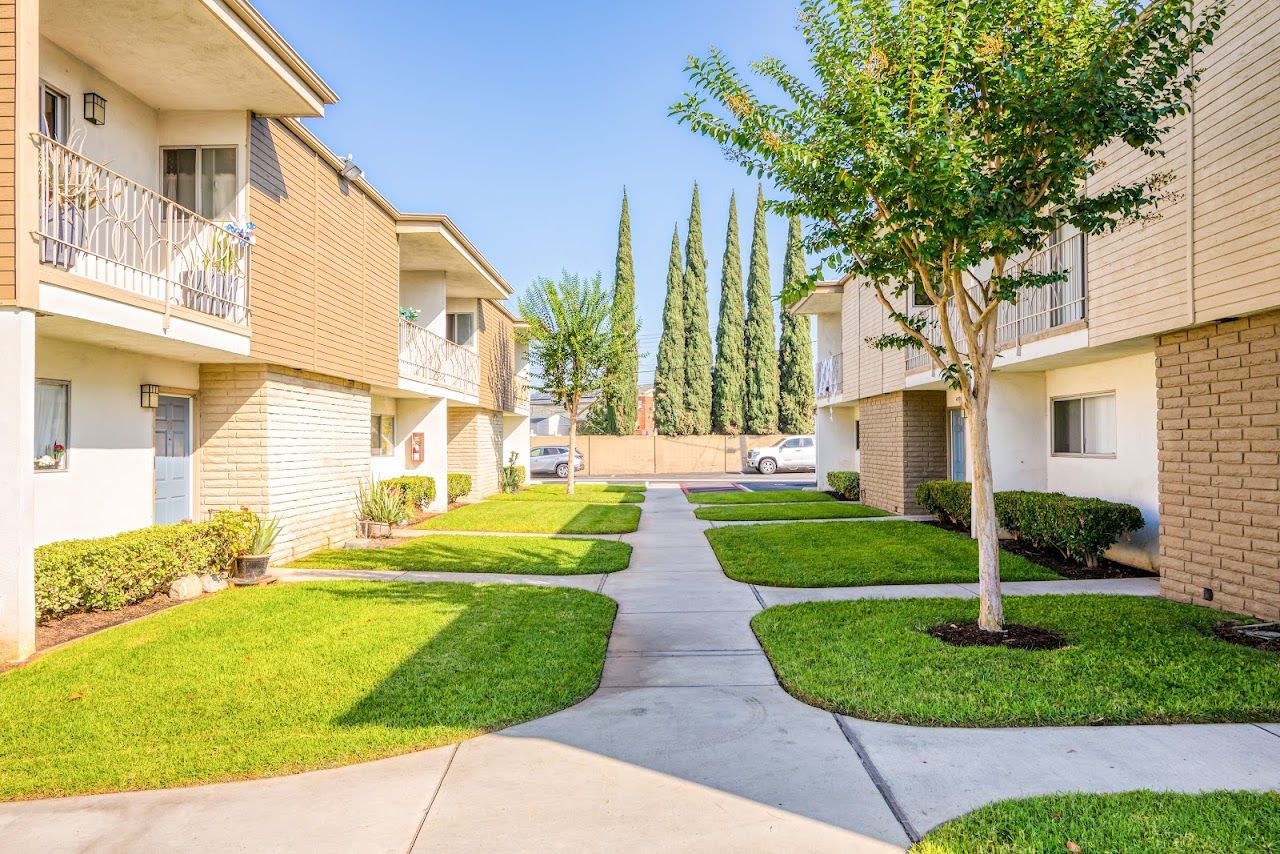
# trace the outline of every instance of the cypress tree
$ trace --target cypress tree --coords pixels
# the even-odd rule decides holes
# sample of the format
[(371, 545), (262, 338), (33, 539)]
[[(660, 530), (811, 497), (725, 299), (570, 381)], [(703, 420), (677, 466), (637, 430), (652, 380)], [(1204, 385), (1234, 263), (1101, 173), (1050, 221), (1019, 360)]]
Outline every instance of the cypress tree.
[(712, 429), (716, 434), (736, 435), (742, 432), (745, 396), (745, 315), (738, 219), (735, 195), (731, 194), (725, 249), (722, 263), (721, 288), (716, 339), (716, 359), (712, 377)]
[(685, 377), (684, 400), (685, 419), (682, 432), (692, 435), (703, 435), (711, 432), (712, 384), (712, 350), (709, 326), (707, 298), (707, 270), (702, 229), (699, 190), (695, 182), (690, 212), (685, 253), (684, 292), (685, 351), (684, 355)]
[(621, 359), (606, 389), (605, 425), (608, 432), (617, 435), (631, 435), (635, 432), (637, 413), (638, 360), (637, 327), (635, 313), (635, 286), (628, 196), (624, 188), (618, 232), (618, 239), (611, 319), (611, 333), (620, 344)]
[(747, 290), (747, 316), (745, 337), (746, 373), (746, 394), (744, 412), (744, 426), (747, 433), (757, 435), (777, 432), (779, 385), (777, 352), (769, 276), (765, 207), (763, 192), (760, 187), (756, 207)]
[(680, 435), (684, 412), (684, 351), (685, 341), (684, 318), (683, 275), (681, 253), (677, 227), (673, 235), (668, 273), (666, 298), (663, 315), (663, 329), (659, 343), (655, 375), (654, 406), (655, 430), (662, 435)]
[[(815, 399), (810, 323), (808, 315), (794, 315), (782, 304), (781, 313), (781, 339), (779, 349), (779, 367), (780, 389), (778, 421), (780, 432), (805, 434), (813, 432)], [(784, 268), (783, 289), (801, 281), (806, 277), (801, 222), (799, 216), (792, 216), (790, 221)]]

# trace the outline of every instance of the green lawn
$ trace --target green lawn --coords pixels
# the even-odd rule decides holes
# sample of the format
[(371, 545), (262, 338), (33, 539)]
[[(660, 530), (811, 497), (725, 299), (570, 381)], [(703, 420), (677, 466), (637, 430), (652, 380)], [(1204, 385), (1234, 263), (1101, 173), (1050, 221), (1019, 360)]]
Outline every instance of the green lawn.
[(577, 487), (574, 494), (570, 495), (561, 490), (560, 492), (536, 491), (525, 489), (515, 493), (494, 495), (488, 500), (509, 501), (560, 502), (568, 502), (602, 504), (637, 504), (645, 501), (645, 493), (634, 491), (584, 491), (582, 487)]
[(1280, 720), (1280, 659), (1274, 654), (1218, 640), (1211, 632), (1213, 624), (1231, 617), (1219, 611), (1152, 598), (1092, 595), (1009, 597), (1005, 601), (1006, 621), (1049, 628), (1063, 635), (1069, 645), (1053, 651), (1026, 651), (995, 647), (956, 647), (924, 633), (933, 625), (977, 620), (977, 601), (955, 599), (867, 600), (801, 604), (771, 608), (757, 615), (751, 622), (783, 685), (799, 699), (822, 708), (865, 719), (929, 726), (1041, 726)]
[(831, 519), (876, 517), (890, 515), (884, 511), (862, 504), (830, 501), (809, 503), (781, 503), (758, 505), (736, 505), (699, 507), (694, 514), (698, 519), (710, 521), (762, 521), (808, 519)]
[(325, 582), (231, 591), (82, 639), (0, 677), (0, 799), (20, 799), (175, 786), (274, 775), (348, 764), (454, 742), (573, 705), (597, 687), (616, 605), (605, 597), (579, 590), (493, 585)]
[[(611, 484), (589, 483), (575, 483), (575, 493), (643, 493), (647, 491), (646, 485), (642, 483), (637, 484), (625, 483)], [(567, 485), (563, 483), (552, 483), (548, 484), (533, 484), (525, 487), (523, 491), (530, 493), (552, 494), (565, 495), (567, 491)]]
[(529, 533), (600, 534), (626, 533), (636, 531), (641, 510), (633, 505), (603, 505), (578, 502), (556, 501), (541, 502), (529, 501), (486, 501), (477, 504), (462, 506), (420, 524), (418, 529)]
[(1216, 792), (1194, 795), (1138, 791), (1114, 794), (1067, 794), (997, 802), (936, 828), (911, 849), (912, 854), (1024, 854), (1028, 852), (1066, 852), (1069, 840), (1086, 854), (1203, 854), (1207, 852), (1233, 852), (1237, 854), (1272, 854), (1280, 850), (1280, 793)]
[[(737, 581), (774, 586), (801, 587), (854, 586), (894, 584), (977, 582), (977, 543), (969, 537), (929, 525), (904, 520), (867, 523), (791, 524), (723, 527), (707, 531), (708, 538), (726, 574)], [(1061, 576), (1022, 557), (1001, 552), (1001, 575), (1004, 580), (1053, 580)]]
[(724, 505), (743, 504), (762, 504), (804, 502), (832, 502), (837, 500), (827, 493), (810, 490), (770, 490), (768, 491), (749, 491), (686, 493), (687, 500), (691, 503)]
[(356, 569), (408, 571), (505, 573), (545, 575), (573, 575), (615, 572), (627, 568), (632, 546), (611, 540), (534, 539), (522, 537), (453, 535), (441, 534), (420, 537), (389, 548), (375, 549), (347, 549), (320, 551), (288, 565), (292, 568)]

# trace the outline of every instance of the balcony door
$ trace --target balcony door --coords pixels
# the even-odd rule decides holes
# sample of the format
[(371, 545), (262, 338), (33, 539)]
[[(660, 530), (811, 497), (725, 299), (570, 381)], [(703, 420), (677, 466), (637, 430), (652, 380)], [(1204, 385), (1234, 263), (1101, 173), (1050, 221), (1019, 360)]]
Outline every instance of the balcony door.
[(185, 397), (161, 396), (159, 405), (155, 413), (154, 441), (155, 445), (155, 524), (173, 524), (192, 518), (191, 457), (191, 400)]

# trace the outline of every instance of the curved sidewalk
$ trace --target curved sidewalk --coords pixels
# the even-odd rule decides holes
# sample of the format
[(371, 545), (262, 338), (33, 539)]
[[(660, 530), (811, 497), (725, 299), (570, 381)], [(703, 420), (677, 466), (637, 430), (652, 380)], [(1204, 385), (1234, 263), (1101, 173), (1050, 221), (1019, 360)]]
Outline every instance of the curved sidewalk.
[[(927, 828), (990, 800), (1065, 790), (1280, 788), (1280, 726), (1224, 725), (1083, 728), (935, 729), (872, 723), (834, 715), (796, 701), (781, 688), (748, 623), (767, 604), (814, 599), (922, 595), (921, 588), (758, 589), (725, 578), (687, 501), (675, 485), (653, 484), (637, 532), (621, 537), (635, 547), (630, 569), (607, 576), (495, 576), (449, 573), (287, 572), (287, 579), (351, 577), (542, 584), (597, 589), (620, 603), (600, 689), (579, 706), (454, 746), (351, 767), (274, 779), (172, 790), (0, 805), (0, 847), (12, 849), (361, 851), (696, 850), (899, 851)], [(969, 585), (940, 585), (927, 595), (974, 595)], [(1114, 591), (1150, 595), (1150, 585), (1104, 583)], [(1043, 582), (1007, 586), (1009, 593), (1049, 592)]]

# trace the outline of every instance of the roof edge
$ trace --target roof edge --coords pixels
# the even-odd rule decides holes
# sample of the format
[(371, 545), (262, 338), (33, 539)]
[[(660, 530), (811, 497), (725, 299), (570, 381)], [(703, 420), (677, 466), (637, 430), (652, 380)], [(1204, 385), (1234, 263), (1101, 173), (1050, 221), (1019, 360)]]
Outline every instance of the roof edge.
[(307, 84), (325, 105), (337, 104), (339, 96), (323, 79), (259, 12), (246, 0), (222, 0), (226, 7), (270, 47), (285, 64)]

